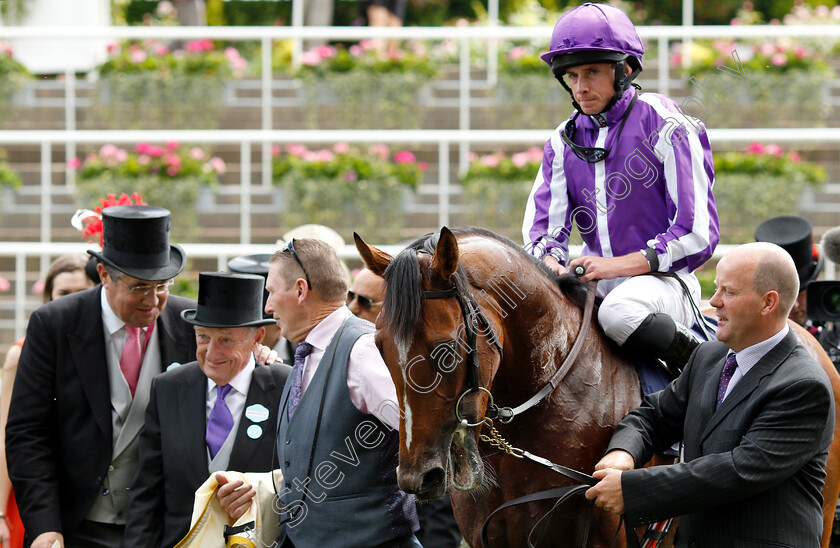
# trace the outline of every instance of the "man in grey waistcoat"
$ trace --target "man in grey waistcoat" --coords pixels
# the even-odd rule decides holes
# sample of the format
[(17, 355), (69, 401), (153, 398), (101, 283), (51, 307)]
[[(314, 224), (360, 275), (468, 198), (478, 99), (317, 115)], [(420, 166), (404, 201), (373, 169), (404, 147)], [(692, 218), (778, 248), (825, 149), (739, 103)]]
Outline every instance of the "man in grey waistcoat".
[[(297, 344), (294, 368), (280, 400), (276, 453), (284, 476), (283, 485), (278, 485), (280, 532), (276, 546), (304, 548), (338, 547), (405, 548), (421, 546), (413, 534), (419, 527), (413, 498), (399, 490), (397, 483), (399, 409), (395, 386), (375, 345), (372, 323), (355, 317), (345, 305), (348, 288), (346, 276), (336, 252), (325, 242), (312, 239), (293, 239), (271, 257), (267, 286), (270, 295), (265, 309), (278, 321), (282, 336)], [(237, 481), (224, 484), (217, 493), (221, 504), (231, 517), (238, 518), (247, 510), (255, 493), (253, 486)]]
[(30, 318), (10, 404), (6, 442), (9, 472), (26, 531), (26, 544), (38, 548), (81, 546), (111, 548), (121, 545), (129, 490), (138, 462), (138, 440), (153, 378), (172, 362), (187, 362), (196, 355), (195, 337), (192, 328), (178, 317), (182, 310), (196, 306), (194, 301), (169, 295), (174, 277), (184, 269), (186, 257), (181, 247), (169, 244), (170, 212), (164, 208), (130, 205), (103, 209), (103, 249), (88, 252), (97, 258), (101, 285), (48, 303), (36, 310)]
[(194, 326), (197, 348), (196, 361), (172, 369), (154, 379), (140, 442), (140, 465), (132, 486), (123, 548), (148, 548), (173, 547), (188, 533), (195, 492), (211, 473), (231, 469), (246, 472), (266, 472), (271, 470), (277, 421), (276, 414), (285, 382), (291, 368), (286, 365), (263, 365), (256, 368), (252, 351), (264, 339), (265, 325), (275, 322), (262, 316), (264, 277), (218, 272), (200, 273), (198, 307), (182, 311), (182, 320)]

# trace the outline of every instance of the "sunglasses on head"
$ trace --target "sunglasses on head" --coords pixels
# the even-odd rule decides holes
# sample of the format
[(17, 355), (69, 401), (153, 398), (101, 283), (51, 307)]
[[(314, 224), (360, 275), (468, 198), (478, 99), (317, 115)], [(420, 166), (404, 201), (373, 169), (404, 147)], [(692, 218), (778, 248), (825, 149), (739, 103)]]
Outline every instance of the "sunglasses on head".
[(359, 306), (365, 310), (369, 310), (373, 306), (377, 305), (381, 305), (384, 301), (374, 301), (369, 297), (359, 294), (352, 291), (348, 291), (346, 304), (347, 302), (348, 306), (354, 299), (358, 300)]
[[(580, 115), (579, 111), (566, 125), (561, 133), (561, 136), (565, 144), (570, 147), (578, 158), (588, 163), (596, 163), (606, 159), (609, 156), (610, 150), (602, 147), (590, 147), (578, 145), (573, 141), (576, 130), (575, 119)], [(617, 143), (629, 114), (635, 103), (638, 95), (634, 95), (633, 99), (625, 112), (614, 141)]]
[(310, 291), (312, 288), (310, 279), (306, 270), (304, 266), (294, 248), (294, 243), (295, 239), (293, 238), (288, 241), (286, 245), (283, 249), (283, 252), (287, 252), (291, 253), (293, 257), (302, 269), (304, 273), (308, 288)]

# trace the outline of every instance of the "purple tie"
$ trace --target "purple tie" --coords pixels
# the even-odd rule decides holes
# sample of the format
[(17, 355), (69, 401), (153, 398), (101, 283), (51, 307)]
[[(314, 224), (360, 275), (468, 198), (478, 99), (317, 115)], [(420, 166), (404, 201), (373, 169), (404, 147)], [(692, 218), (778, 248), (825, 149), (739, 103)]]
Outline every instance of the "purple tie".
[(312, 345), (303, 341), (296, 348), (294, 356), (294, 367), (292, 383), (290, 390), (288, 406), (288, 418), (291, 418), (302, 396), (302, 382), (304, 370), (304, 365), (306, 357), (310, 354), (313, 349)]
[(225, 402), (225, 398), (232, 388), (230, 384), (222, 386), (217, 386), (217, 397), (214, 406), (209, 415), (206, 432), (205, 440), (210, 451), (211, 459), (215, 457), (221, 447), (227, 438), (233, 426), (234, 422), (232, 415)]
[(727, 357), (726, 361), (721, 374), (717, 399), (716, 409), (720, 406), (723, 401), (729, 384), (736, 370), (737, 366), (736, 357), (734, 353), (730, 353)]

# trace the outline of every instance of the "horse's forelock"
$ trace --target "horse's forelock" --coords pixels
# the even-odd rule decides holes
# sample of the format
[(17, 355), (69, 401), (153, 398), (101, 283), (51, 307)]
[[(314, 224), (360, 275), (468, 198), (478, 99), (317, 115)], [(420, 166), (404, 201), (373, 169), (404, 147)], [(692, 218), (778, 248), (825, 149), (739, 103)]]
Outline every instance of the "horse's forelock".
[(402, 360), (406, 359), (405, 353), (410, 345), (420, 316), (421, 292), (421, 273), (415, 250), (408, 248), (399, 253), (391, 262), (384, 274), (386, 293), (382, 312), (389, 330), (393, 334), (395, 343), (400, 350)]

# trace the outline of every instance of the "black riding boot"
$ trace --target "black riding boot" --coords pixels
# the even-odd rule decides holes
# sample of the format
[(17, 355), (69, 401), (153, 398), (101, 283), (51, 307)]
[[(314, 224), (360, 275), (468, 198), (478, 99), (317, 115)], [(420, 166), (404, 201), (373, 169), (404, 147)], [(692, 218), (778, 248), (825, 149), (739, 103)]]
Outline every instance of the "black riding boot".
[(647, 316), (635, 331), (628, 338), (622, 347), (630, 352), (647, 358), (658, 359), (664, 362), (666, 367), (674, 376), (679, 375), (694, 350), (701, 343), (688, 328), (674, 321), (669, 315), (662, 313), (655, 313)]

